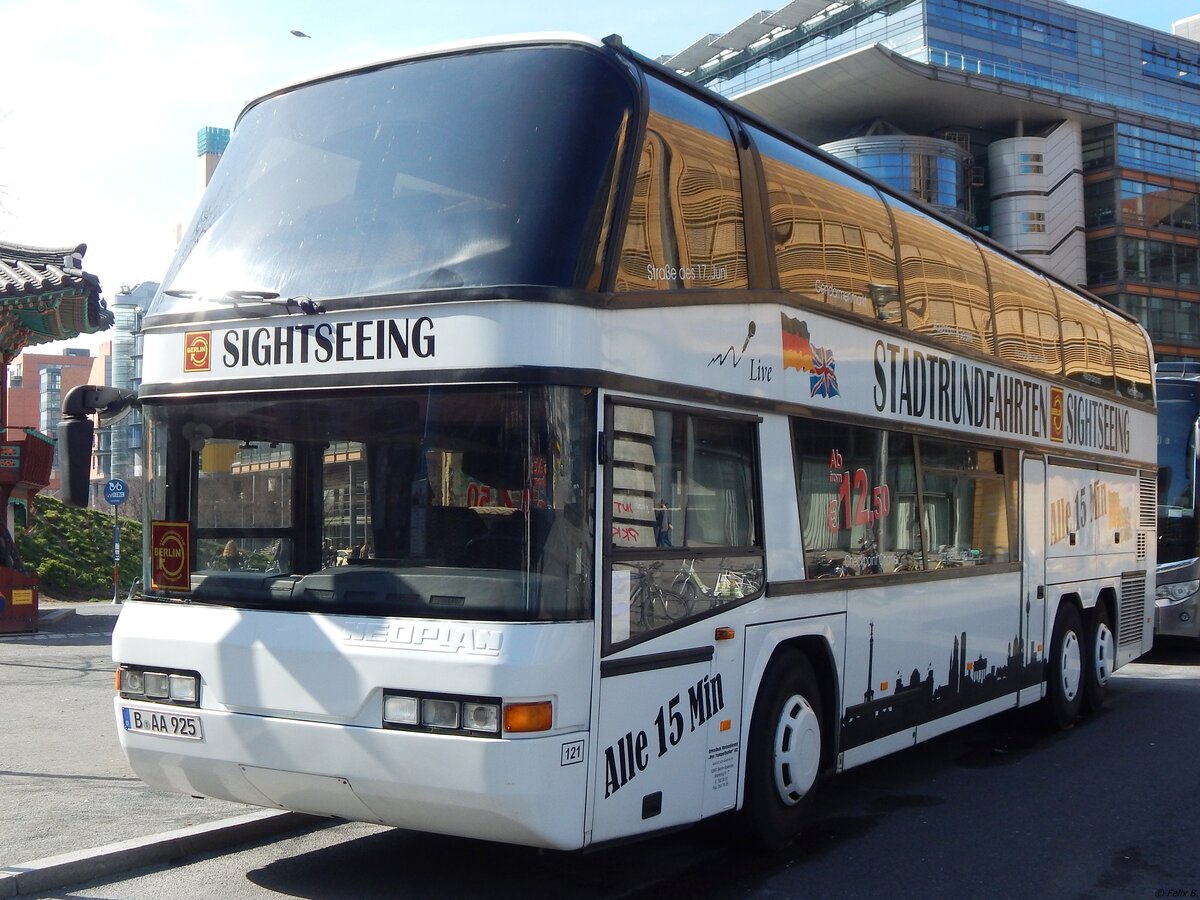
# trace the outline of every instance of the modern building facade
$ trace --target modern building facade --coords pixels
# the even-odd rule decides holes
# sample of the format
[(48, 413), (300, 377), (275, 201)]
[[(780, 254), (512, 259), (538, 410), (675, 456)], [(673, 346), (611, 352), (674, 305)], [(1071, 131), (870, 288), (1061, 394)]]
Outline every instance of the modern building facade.
[[(159, 286), (157, 282), (144, 282), (134, 287), (123, 287), (109, 305), (115, 319), (111, 340), (100, 347), (92, 375), (93, 383), (137, 391), (141, 377), (142, 343), (142, 320)], [(130, 503), (140, 503), (140, 482), (143, 471), (142, 419), (140, 410), (136, 407), (110, 427), (97, 429), (91, 476), (91, 505), (104, 508), (104, 485), (111, 479), (123, 479), (130, 487)]]
[(1200, 358), (1200, 49), (1193, 19), (1182, 20), (1170, 34), (1055, 0), (794, 0), (776, 11), (758, 11), (723, 33), (712, 33), (660, 61), (795, 133), (987, 233), (1063, 279), (1082, 285), (1138, 317), (1154, 338), (1157, 359)]

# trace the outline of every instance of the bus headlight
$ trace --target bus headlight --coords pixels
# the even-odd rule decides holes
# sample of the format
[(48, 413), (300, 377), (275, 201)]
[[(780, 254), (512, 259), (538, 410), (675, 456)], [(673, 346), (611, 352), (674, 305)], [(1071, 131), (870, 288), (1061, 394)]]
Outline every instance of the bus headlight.
[(459, 704), (451, 700), (435, 699), (423, 699), (421, 705), (421, 718), (423, 723), (433, 728), (444, 729), (455, 729), (459, 727)]
[(1177, 603), (1188, 599), (1197, 593), (1200, 588), (1200, 580), (1191, 580), (1191, 581), (1171, 583), (1157, 586), (1155, 590), (1155, 600), (1165, 600), (1171, 603)]
[(499, 733), (499, 709), (497, 705), (480, 703), (467, 702), (462, 704), (462, 711), (463, 727), (470, 730), (495, 733)]
[(146, 696), (151, 699), (159, 699), (164, 700), (169, 698), (169, 676), (167, 673), (155, 672), (144, 672), (143, 676)]
[(499, 698), (462, 696), (441, 694), (419, 694), (415, 692), (385, 690), (383, 698), (382, 724), (385, 728), (486, 737), (501, 737), (501, 702)]
[(141, 670), (124, 668), (118, 669), (118, 688), (119, 692), (130, 694), (145, 694), (144, 678), (144, 674)]
[(385, 724), (416, 726), (420, 724), (420, 702), (418, 698), (407, 696), (391, 695), (384, 698), (384, 705), (383, 718)]
[(197, 681), (193, 675), (171, 674), (168, 680), (169, 697), (173, 702), (183, 704), (193, 704), (198, 700)]
[(116, 688), (122, 698), (182, 706), (199, 707), (199, 690), (200, 678), (198, 673), (127, 665), (119, 665), (116, 675)]

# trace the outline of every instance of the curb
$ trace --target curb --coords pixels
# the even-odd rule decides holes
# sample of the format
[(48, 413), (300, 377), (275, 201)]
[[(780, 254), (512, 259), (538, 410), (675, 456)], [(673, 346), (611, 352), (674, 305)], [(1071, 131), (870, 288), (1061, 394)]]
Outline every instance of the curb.
[(245, 815), (140, 838), (123, 841), (88, 850), (62, 854), (22, 864), (0, 867), (0, 899), (51, 890), (73, 884), (97, 880), (106, 876), (185, 856), (197, 855), (323, 824), (336, 824), (339, 820), (299, 813), (271, 810), (264, 810)]

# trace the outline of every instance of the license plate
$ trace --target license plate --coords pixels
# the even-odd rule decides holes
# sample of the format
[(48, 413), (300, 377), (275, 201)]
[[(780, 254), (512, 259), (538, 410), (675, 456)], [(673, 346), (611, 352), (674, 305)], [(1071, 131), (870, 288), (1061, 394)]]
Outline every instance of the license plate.
[(198, 716), (175, 713), (151, 711), (126, 707), (122, 707), (124, 727), (127, 731), (181, 738), (199, 741), (203, 740), (201, 722)]

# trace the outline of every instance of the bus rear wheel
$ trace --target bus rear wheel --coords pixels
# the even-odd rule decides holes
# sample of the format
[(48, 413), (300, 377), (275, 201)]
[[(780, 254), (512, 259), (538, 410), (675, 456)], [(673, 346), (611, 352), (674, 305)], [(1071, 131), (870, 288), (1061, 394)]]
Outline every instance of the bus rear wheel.
[(1053, 630), (1049, 658), (1047, 710), (1050, 723), (1059, 730), (1071, 727), (1079, 716), (1083, 701), (1085, 675), (1081, 622), (1078, 610), (1072, 603), (1065, 601), (1059, 603)]
[(1107, 686), (1115, 665), (1116, 640), (1110, 626), (1110, 620), (1106, 605), (1101, 599), (1088, 617), (1086, 659), (1083, 694), (1083, 711), (1090, 713), (1099, 710), (1103, 705), (1107, 691)]
[(744, 814), (756, 843), (773, 850), (784, 846), (799, 832), (821, 769), (824, 742), (822, 708), (818, 683), (808, 659), (799, 653), (788, 653), (773, 662), (762, 684), (755, 705), (749, 737)]

